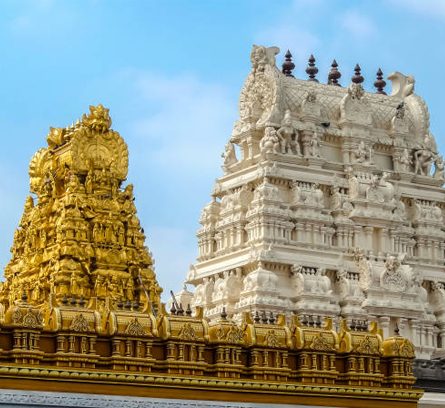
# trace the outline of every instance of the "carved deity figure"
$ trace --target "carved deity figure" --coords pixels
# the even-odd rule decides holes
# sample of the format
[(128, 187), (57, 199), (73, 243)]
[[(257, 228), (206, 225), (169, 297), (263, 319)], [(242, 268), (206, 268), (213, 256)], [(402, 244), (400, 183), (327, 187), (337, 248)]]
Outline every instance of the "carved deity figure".
[(410, 170), (410, 166), (411, 166), (413, 162), (411, 157), (410, 156), (408, 149), (404, 149), (404, 150), (399, 159), (400, 169), (402, 171), (409, 172)]
[(401, 266), (406, 254), (402, 254), (397, 257), (391, 256), (388, 257), (385, 263), (385, 268), (381, 276), (381, 282), (382, 286), (389, 290), (396, 291), (402, 291), (406, 290), (408, 283), (405, 275), (403, 271)]
[(421, 148), (414, 152), (415, 174), (421, 174), (419, 175), (429, 176), (431, 172), (432, 163), (436, 160), (436, 154), (433, 152), (437, 150), (436, 149), (434, 138), (430, 133), (426, 134)]
[(261, 155), (262, 154), (263, 155), (267, 153), (279, 153), (281, 145), (280, 141), (280, 137), (278, 135), (276, 130), (272, 127), (266, 127), (264, 136), (263, 137), (260, 142)]
[(227, 171), (230, 166), (238, 162), (233, 144), (229, 141), (226, 145), (225, 148), (225, 152), (221, 154), (221, 157), (224, 158), (224, 162), (222, 166), (221, 166), (224, 171)]
[(340, 191), (340, 187), (334, 185), (331, 189), (332, 210), (334, 211), (338, 211), (342, 210), (346, 213), (350, 212), (353, 208), (352, 204), (348, 200), (347, 196), (342, 195)]
[(355, 162), (358, 163), (366, 165), (367, 164), (372, 164), (372, 149), (371, 147), (367, 148), (363, 140), (358, 144), (357, 148), (354, 153), (355, 153)]
[(300, 149), (298, 141), (298, 134), (296, 130), (292, 125), (291, 115), (289, 110), (287, 110), (284, 116), (283, 123), (282, 127), (278, 129), (277, 134), (281, 139), (281, 153), (289, 153), (291, 152), (297, 155), (301, 155)]
[(433, 176), (433, 177), (437, 179), (444, 180), (445, 175), (444, 166), (444, 161), (442, 156), (437, 156), (437, 157), (434, 163), (435, 163), (435, 170)]
[(313, 132), (310, 142), (309, 154), (314, 157), (320, 157), (320, 153), (319, 153), (321, 145), (320, 144), (319, 135), (317, 131)]
[(418, 174), (426, 176), (430, 175), (431, 171), (432, 164), (434, 161), (435, 157), (434, 153), (429, 150), (425, 149), (420, 149), (415, 152), (414, 155), (415, 170), (415, 174)]

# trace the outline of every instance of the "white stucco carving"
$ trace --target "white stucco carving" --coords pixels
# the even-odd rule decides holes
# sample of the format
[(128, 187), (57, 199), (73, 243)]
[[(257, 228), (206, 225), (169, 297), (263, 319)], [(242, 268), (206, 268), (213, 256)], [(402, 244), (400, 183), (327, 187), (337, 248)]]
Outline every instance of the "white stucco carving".
[[(270, 312), (306, 316), (377, 320), (387, 336), (398, 325), (402, 334), (414, 341), (418, 358), (429, 358), (439, 348), (445, 347), (445, 233), (443, 227), (443, 212), (445, 208), (444, 163), (429, 128), (429, 114), (425, 103), (414, 91), (414, 78), (397, 72), (389, 75), (393, 88), (390, 96), (368, 92), (359, 84), (353, 83), (346, 88), (287, 77), (275, 66), (276, 47), (254, 46), (251, 56), (252, 68), (242, 88), (239, 104), (239, 116), (224, 154), (223, 176), (217, 179), (212, 192), (212, 201), (202, 209), (198, 236), (199, 255), (187, 278), (187, 282), (195, 286), (192, 305), (203, 307), (205, 316), (211, 320), (218, 318), (223, 308), (237, 320), (242, 312)], [(239, 161), (235, 155), (234, 144), (240, 148)]]

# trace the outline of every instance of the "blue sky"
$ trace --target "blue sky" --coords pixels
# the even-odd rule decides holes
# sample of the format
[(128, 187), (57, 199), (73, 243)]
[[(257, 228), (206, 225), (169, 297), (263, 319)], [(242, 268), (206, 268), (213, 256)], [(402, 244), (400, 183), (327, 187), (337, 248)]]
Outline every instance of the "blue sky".
[(431, 127), (441, 152), (445, 152), (445, 120), (443, 98), (445, 94), (445, 0), (388, 0), (336, 1), (330, 0), (290, 1), (286, 0), (180, 1), (95, 0), (49, 1), (0, 0), (0, 115), (1, 127), (0, 172), (0, 212), (2, 231), (0, 238), (0, 263), (4, 266), (9, 259), (13, 233), (19, 221), (28, 189), (28, 165), (31, 155), (44, 145), (49, 126), (66, 126), (88, 111), (88, 105), (101, 103), (110, 109), (114, 129), (120, 132), (128, 144), (130, 152), (129, 182), (134, 184), (139, 217), (148, 237), (148, 245), (154, 254), (158, 279), (166, 292), (179, 290), (197, 251), (195, 234), (201, 209), (209, 200), (215, 178), (221, 175), (221, 154), (237, 117), (238, 94), (250, 69), (251, 44), (276, 45), (283, 51), (276, 60), (281, 65), (287, 47), (293, 52), (297, 78), (307, 78), (304, 72), (309, 54), (316, 56), (320, 80), (325, 81), (332, 59), (336, 58), (343, 76), (340, 82), (347, 87), (356, 61), (361, 65), (365, 88), (371, 91), (377, 69), (381, 67), (385, 75), (396, 70), (416, 77), (416, 92), (426, 100), (431, 114)]

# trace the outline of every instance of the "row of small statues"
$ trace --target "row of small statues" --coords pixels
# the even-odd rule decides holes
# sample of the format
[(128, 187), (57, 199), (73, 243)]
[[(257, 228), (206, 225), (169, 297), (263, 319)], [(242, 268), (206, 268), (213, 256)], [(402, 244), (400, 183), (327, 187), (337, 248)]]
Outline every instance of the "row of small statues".
[[(411, 172), (414, 165), (414, 173), (426, 176), (430, 176), (433, 162), (435, 166), (433, 177), (444, 180), (445, 176), (444, 162), (442, 156), (435, 153), (436, 149), (434, 139), (431, 134), (427, 134), (424, 139), (423, 143), (412, 153), (406, 148), (400, 156), (394, 158), (394, 161), (398, 163), (400, 171)], [(298, 133), (292, 124), (290, 112), (287, 110), (283, 120), (283, 126), (276, 130), (273, 126), (266, 127), (264, 135), (260, 142), (260, 149), (262, 154), (269, 153), (291, 153), (300, 156), (302, 155), (300, 147)], [(362, 139), (353, 151), (353, 163), (360, 164), (366, 166), (373, 165), (373, 149), (370, 145), (368, 147)], [(222, 155), (224, 162), (222, 166), (224, 170), (238, 162), (233, 144), (234, 143), (228, 142)], [(307, 156), (320, 157), (320, 138), (318, 132), (314, 131), (304, 154)]]
[[(41, 280), (34, 280), (34, 283), (24, 281), (20, 284), (12, 284), (9, 289), (9, 300), (12, 305), (15, 299), (20, 299), (24, 292), (35, 304), (47, 299), (46, 292), (53, 293), (65, 297), (69, 294), (72, 297), (79, 297), (83, 299), (94, 295), (100, 298), (110, 297), (120, 299), (125, 298), (131, 301), (134, 301), (135, 285), (132, 277), (125, 278), (115, 275), (110, 275), (106, 276), (97, 275), (93, 289), (88, 275), (82, 275), (72, 271), (71, 275), (62, 274), (57, 277), (53, 274), (47, 285), (43, 284)], [(147, 289), (150, 292), (157, 289), (148, 283)]]

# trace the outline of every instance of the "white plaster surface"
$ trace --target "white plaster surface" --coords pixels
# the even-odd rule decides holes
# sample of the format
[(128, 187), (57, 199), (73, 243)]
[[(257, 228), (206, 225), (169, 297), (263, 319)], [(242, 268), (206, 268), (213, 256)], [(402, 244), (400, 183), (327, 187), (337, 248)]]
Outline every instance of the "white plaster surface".
[(445, 406), (445, 394), (437, 393), (425, 393), (424, 395), (419, 402), (418, 407), (421, 408), (444, 408)]

